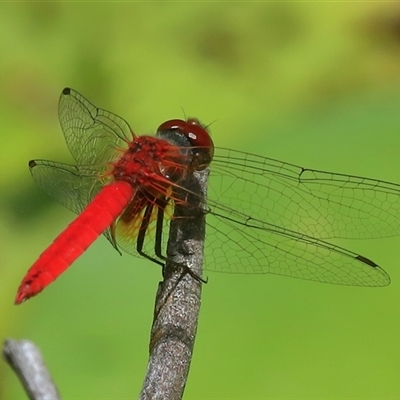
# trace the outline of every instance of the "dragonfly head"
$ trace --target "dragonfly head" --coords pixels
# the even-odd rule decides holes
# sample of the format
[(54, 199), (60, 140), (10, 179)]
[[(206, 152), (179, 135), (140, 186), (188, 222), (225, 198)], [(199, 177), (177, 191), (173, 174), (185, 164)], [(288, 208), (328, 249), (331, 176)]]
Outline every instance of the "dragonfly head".
[[(172, 140), (171, 135), (172, 134), (179, 137), (184, 138), (187, 143), (187, 147), (190, 147), (193, 153), (193, 159), (191, 165), (197, 170), (201, 170), (207, 167), (211, 163), (214, 153), (214, 144), (206, 127), (201, 124), (200, 121), (194, 118), (190, 118), (186, 120), (187, 121), (178, 119), (169, 120), (161, 124), (157, 130), (157, 136), (168, 137)], [(181, 142), (179, 139), (177, 142)]]

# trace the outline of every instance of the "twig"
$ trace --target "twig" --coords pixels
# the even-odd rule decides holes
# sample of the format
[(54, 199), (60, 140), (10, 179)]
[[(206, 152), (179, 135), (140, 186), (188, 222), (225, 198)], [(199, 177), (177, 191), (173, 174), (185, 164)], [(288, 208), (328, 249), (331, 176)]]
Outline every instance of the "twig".
[(188, 374), (193, 350), (201, 299), (201, 283), (205, 229), (205, 214), (204, 207), (209, 169), (195, 173), (186, 180), (185, 187), (196, 195), (185, 194), (186, 206), (176, 205), (174, 216), (171, 222), (170, 233), (167, 252), (168, 260), (164, 270), (164, 281), (160, 282), (156, 298), (155, 310), (150, 342), (150, 355), (147, 372), (139, 400), (178, 400), (182, 398)]
[(58, 400), (60, 397), (56, 387), (44, 363), (43, 359), (39, 350), (32, 342), (25, 340), (16, 341), (8, 338), (4, 343), (3, 348), (3, 357), (15, 372), (22, 384), (26, 392), (31, 400)]

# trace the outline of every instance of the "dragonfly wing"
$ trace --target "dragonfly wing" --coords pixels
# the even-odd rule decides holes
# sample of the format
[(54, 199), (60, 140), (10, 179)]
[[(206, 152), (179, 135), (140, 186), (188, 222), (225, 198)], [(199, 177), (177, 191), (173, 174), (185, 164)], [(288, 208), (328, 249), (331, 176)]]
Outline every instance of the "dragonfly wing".
[(106, 178), (102, 178), (99, 166), (76, 166), (44, 160), (34, 160), (29, 163), (31, 174), (38, 185), (51, 196), (67, 208), (77, 214), (79, 214), (107, 182)]
[[(30, 170), (33, 177), (37, 184), (46, 192), (64, 206), (76, 214), (80, 214), (85, 207), (91, 202), (94, 197), (108, 181), (104, 176), (103, 170), (107, 166), (76, 166), (44, 160), (32, 160), (29, 164)], [(109, 228), (103, 233), (113, 246), (117, 248), (115, 241), (112, 236)]]
[(72, 89), (67, 88), (62, 91), (59, 102), (59, 120), (66, 142), (71, 153), (79, 165), (101, 164), (113, 161), (122, 149), (126, 148), (128, 142), (132, 141), (134, 136), (128, 123), (120, 117), (110, 112), (96, 107), (85, 98)]
[[(210, 176), (209, 203), (211, 207), (223, 203), (229, 208), (241, 210), (249, 218), (253, 217), (266, 222), (318, 238), (361, 238), (386, 237), (398, 234), (400, 230), (400, 186), (392, 183), (360, 177), (308, 169), (276, 160), (233, 150), (218, 148), (213, 161)], [(218, 191), (214, 193), (212, 188)]]
[(212, 238), (212, 243), (206, 243), (205, 251), (206, 257), (206, 269), (211, 271), (232, 273), (255, 274), (275, 274), (315, 281), (343, 285), (366, 286), (386, 286), (391, 282), (387, 273), (372, 261), (355, 253), (321, 240), (283, 228), (271, 225), (267, 225), (256, 219), (247, 219), (245, 215), (234, 214), (218, 208), (211, 211), (207, 218), (207, 235)]

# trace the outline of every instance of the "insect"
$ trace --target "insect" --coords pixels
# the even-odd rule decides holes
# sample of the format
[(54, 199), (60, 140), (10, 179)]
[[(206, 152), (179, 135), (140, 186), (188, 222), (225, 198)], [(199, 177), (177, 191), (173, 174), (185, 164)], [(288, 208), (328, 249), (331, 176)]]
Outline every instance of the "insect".
[[(384, 286), (390, 283), (389, 275), (372, 260), (329, 242), (328, 238), (367, 238), (393, 236), (399, 233), (400, 185), (372, 179), (309, 169), (261, 156), (224, 148), (215, 148), (207, 128), (194, 118), (169, 120), (160, 125), (155, 136), (136, 136), (127, 122), (117, 115), (96, 107), (74, 90), (67, 88), (62, 91), (59, 103), (59, 120), (68, 147), (76, 162), (76, 166), (41, 160), (30, 161), (29, 166), (35, 181), (47, 192), (78, 216), (40, 256), (27, 273), (19, 287), (15, 302), (18, 304), (38, 293), (62, 273), (103, 233), (114, 247), (135, 255), (139, 254), (162, 265), (166, 259), (161, 255), (163, 222), (172, 218), (175, 204), (185, 205), (189, 196), (176, 195), (177, 190), (184, 191), (180, 183), (189, 175), (210, 165), (210, 185), (206, 204), (207, 232), (205, 248), (207, 270), (221, 272), (251, 274), (276, 274), (334, 284), (362, 286)], [(146, 249), (147, 237), (153, 235), (154, 252), (150, 255)]]

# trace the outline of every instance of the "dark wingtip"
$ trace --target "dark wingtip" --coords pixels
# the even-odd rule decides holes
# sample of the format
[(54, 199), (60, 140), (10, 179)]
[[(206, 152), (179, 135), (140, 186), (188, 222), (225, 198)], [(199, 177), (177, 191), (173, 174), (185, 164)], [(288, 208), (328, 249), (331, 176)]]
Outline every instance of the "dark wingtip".
[(361, 255), (359, 255), (355, 258), (358, 260), (370, 266), (375, 268), (379, 267), (378, 264), (377, 264), (371, 260)]
[(71, 89), (67, 87), (68, 88), (64, 88), (62, 92), (63, 95), (70, 95), (71, 91)]
[(37, 164), (35, 160), (30, 160), (28, 164), (28, 165), (30, 169), (34, 168)]

